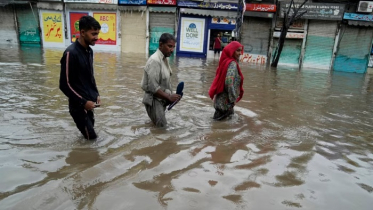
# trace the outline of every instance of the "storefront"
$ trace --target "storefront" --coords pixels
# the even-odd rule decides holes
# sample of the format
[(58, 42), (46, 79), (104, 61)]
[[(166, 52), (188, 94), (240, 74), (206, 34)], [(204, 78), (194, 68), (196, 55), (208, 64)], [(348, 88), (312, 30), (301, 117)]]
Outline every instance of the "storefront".
[(169, 33), (175, 36), (176, 22), (176, 0), (147, 0), (148, 7), (149, 11), (149, 32), (150, 37), (149, 42), (149, 55), (153, 54), (158, 48), (159, 44), (159, 39), (162, 33)]
[(366, 72), (369, 61), (371, 50), (373, 34), (373, 15), (368, 15), (352, 13), (345, 13), (343, 19), (347, 20), (347, 24), (342, 25), (342, 27), (340, 31), (339, 44), (334, 63), (334, 71), (336, 71), (362, 73)]
[(1, 33), (0, 40), (0, 44), (18, 44), (17, 34), (16, 30), (16, 26), (14, 10), (14, 5), (9, 3), (11, 2), (9, 1), (5, 1), (7, 2), (1, 2), (0, 5), (0, 20), (1, 18), (0, 25), (0, 35)]
[(250, 3), (246, 5), (246, 9), (241, 30), (241, 42), (244, 46), (244, 53), (241, 57), (241, 62), (245, 62), (259, 64), (265, 64), (269, 55), (269, 49), (271, 37), (271, 29), (272, 29), (274, 13), (276, 12), (276, 5), (272, 4), (258, 4)]
[(18, 34), (19, 41), (21, 45), (28, 45), (39, 46), (41, 45), (41, 41), (39, 27), (39, 18), (37, 6), (35, 3), (27, 2), (26, 2), (22, 4), (16, 4), (15, 6), (17, 18)]
[(177, 54), (180, 56), (214, 58), (213, 43), (219, 33), (223, 42), (222, 47), (226, 46), (232, 39), (235, 26), (238, 5), (236, 3), (208, 2), (198, 2), (183, 0), (179, 0), (178, 3), (180, 15), (178, 23), (178, 37)]
[(68, 23), (66, 45), (67, 46), (74, 42), (79, 36), (79, 19), (85, 15), (89, 15), (93, 17), (100, 23), (101, 27), (100, 33), (96, 45), (91, 48), (101, 50), (107, 50), (120, 51), (121, 40), (118, 36), (118, 31), (120, 31), (120, 15), (118, 11), (118, 0), (107, 0), (103, 1), (93, 0), (63, 0), (66, 4), (66, 22)]
[[(304, 68), (323, 69), (330, 70), (332, 65), (334, 50), (336, 42), (336, 36), (338, 29), (338, 24), (342, 19), (345, 7), (345, 4), (319, 3), (306, 3), (298, 12), (308, 11), (300, 18), (305, 21), (304, 24), (304, 32), (303, 39), (290, 43), (293, 47), (293, 49), (289, 50), (289, 54), (285, 53), (284, 56), (289, 59), (284, 62), (290, 61), (293, 65), (299, 65)], [(282, 18), (284, 13), (289, 8), (289, 2), (281, 2), (281, 9), (280, 13)], [(294, 57), (292, 59), (289, 57), (298, 55), (298, 63)], [(288, 48), (288, 43), (286, 39), (284, 48)], [(280, 64), (283, 60), (283, 51), (280, 58)], [(301, 4), (295, 4), (295, 7), (299, 7)]]
[(119, 4), (118, 9), (120, 11), (121, 21), (121, 34), (120, 32), (121, 40), (121, 51), (127, 53), (136, 53), (145, 54), (147, 51), (147, 24), (148, 14), (146, 4), (146, 0), (119, 0), (118, 3)]

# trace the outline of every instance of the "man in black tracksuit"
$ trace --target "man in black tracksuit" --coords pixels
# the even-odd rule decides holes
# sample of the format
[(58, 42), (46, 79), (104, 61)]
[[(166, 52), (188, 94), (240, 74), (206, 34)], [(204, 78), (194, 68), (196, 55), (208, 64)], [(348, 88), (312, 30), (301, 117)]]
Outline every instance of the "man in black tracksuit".
[(63, 93), (69, 98), (69, 111), (76, 125), (85, 138), (89, 140), (96, 139), (97, 137), (94, 127), (94, 115), (93, 110), (95, 107), (100, 106), (101, 101), (94, 77), (93, 64), (93, 52), (89, 45), (93, 46), (98, 39), (98, 35), (101, 27), (99, 23), (91, 16), (83, 16), (79, 21), (80, 37), (65, 50), (61, 59), (60, 88)]

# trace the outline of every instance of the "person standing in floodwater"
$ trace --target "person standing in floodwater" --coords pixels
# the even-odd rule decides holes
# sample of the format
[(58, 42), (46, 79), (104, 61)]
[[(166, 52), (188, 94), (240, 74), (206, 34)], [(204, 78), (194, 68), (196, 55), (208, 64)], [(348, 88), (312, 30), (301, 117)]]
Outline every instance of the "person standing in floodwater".
[(234, 113), (233, 109), (235, 105), (242, 97), (244, 92), (243, 87), (243, 76), (240, 69), (238, 62), (243, 50), (243, 46), (237, 41), (233, 41), (225, 47), (220, 58), (219, 65), (216, 71), (216, 75), (211, 86), (209, 90), (209, 96), (214, 102), (215, 113), (214, 114), (213, 119), (217, 120), (221, 120), (226, 118)]
[(220, 58), (220, 54), (222, 47), (222, 41), (220, 37), (220, 35), (218, 32), (217, 36), (214, 41), (213, 45), (214, 55), (214, 60), (217, 53), (218, 54), (218, 58)]
[(99, 23), (91, 16), (82, 16), (79, 21), (79, 25), (80, 37), (65, 50), (61, 59), (60, 86), (61, 91), (69, 98), (69, 111), (77, 127), (86, 139), (91, 140), (96, 139), (97, 135), (94, 129), (94, 108), (100, 106), (101, 102), (94, 75), (93, 64), (93, 52), (89, 45), (95, 46), (101, 27)]
[(163, 127), (167, 125), (167, 121), (165, 115), (166, 106), (180, 99), (181, 96), (177, 94), (172, 94), (171, 81), (172, 70), (169, 65), (167, 58), (171, 56), (174, 50), (176, 40), (174, 36), (168, 33), (163, 33), (159, 40), (159, 47), (155, 53), (151, 55), (147, 62), (145, 66), (142, 80), (141, 84), (141, 88), (145, 91), (144, 96), (142, 101), (145, 106), (147, 113), (149, 117), (155, 125), (159, 127)]

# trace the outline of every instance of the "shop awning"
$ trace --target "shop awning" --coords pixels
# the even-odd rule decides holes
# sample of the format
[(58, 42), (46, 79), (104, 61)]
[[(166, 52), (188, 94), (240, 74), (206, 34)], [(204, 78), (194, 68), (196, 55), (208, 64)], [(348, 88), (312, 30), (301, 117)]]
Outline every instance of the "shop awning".
[(210, 10), (194, 9), (184, 8), (180, 8), (180, 12), (184, 14), (192, 14), (204, 16), (219, 17), (226, 17), (235, 18), (237, 17), (237, 13), (236, 11), (232, 11), (214, 10)]
[(362, 21), (348, 20), (348, 23), (349, 25), (360, 26), (373, 27), (373, 22), (366, 21)]
[(149, 12), (164, 13), (175, 13), (176, 11), (176, 7), (149, 7)]
[(147, 7), (145, 6), (118, 6), (118, 10), (128, 12), (137, 11), (142, 12), (146, 11)]
[(116, 10), (118, 9), (118, 5), (108, 4), (101, 4), (85, 3), (87, 4), (81, 3), (83, 4), (77, 3), (72, 3), (70, 4), (66, 3), (66, 5), (69, 9), (73, 9), (90, 10)]
[(63, 9), (63, 5), (62, 3), (44, 2), (37, 2), (37, 8), (39, 9), (54, 10), (62, 11)]

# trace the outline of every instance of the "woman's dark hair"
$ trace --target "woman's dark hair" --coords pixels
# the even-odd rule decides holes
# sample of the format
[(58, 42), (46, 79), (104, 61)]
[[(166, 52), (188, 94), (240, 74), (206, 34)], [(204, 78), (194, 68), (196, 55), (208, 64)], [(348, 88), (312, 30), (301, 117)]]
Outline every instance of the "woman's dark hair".
[(87, 31), (92, 29), (95, 30), (100, 30), (101, 28), (101, 27), (98, 21), (91, 16), (84, 16), (80, 18), (79, 23), (79, 31), (82, 30), (83, 30)]
[(172, 40), (176, 42), (176, 41), (175, 37), (171, 34), (167, 33), (164, 33), (160, 36), (159, 43), (166, 43), (170, 40)]

